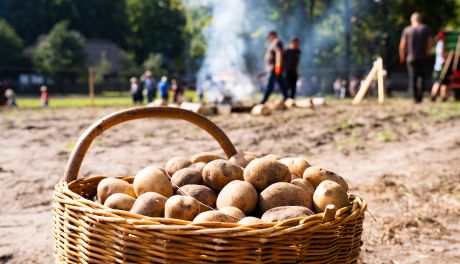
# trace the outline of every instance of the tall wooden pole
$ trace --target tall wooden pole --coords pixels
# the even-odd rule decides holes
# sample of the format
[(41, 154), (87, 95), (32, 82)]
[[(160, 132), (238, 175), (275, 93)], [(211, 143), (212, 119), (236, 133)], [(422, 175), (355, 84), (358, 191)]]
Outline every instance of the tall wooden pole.
[(378, 100), (379, 104), (383, 104), (384, 103), (385, 91), (384, 85), (384, 81), (383, 70), (384, 72), (383, 66), (383, 62), (382, 58), (379, 57), (377, 60), (378, 69), (377, 73), (378, 81)]
[(95, 105), (94, 98), (94, 71), (92, 67), (89, 67), (88, 70), (88, 77), (89, 93), (90, 105), (93, 106)]

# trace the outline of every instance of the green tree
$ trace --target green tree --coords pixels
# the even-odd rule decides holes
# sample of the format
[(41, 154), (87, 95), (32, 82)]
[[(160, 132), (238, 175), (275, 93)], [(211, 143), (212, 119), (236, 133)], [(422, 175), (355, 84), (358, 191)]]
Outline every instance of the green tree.
[(32, 51), (32, 61), (34, 66), (43, 73), (55, 79), (58, 83), (62, 82), (65, 78), (75, 78), (78, 74), (79, 71), (84, 71), (85, 59), (85, 55), (83, 47), (84, 43), (84, 39), (78, 32), (68, 29), (68, 22), (60, 22), (54, 26), (47, 36), (46, 40), (38, 44), (38, 46)]
[(162, 54), (156, 53), (150, 53), (146, 60), (143, 63), (144, 68), (146, 71), (148, 70), (152, 72), (153, 74), (158, 76), (159, 75), (164, 74), (163, 69), (162, 71), (163, 58)]
[(97, 65), (95, 66), (94, 71), (95, 69), (94, 80), (96, 84), (99, 84), (103, 82), (105, 77), (112, 71), (112, 65), (108, 59), (107, 60), (107, 56), (105, 52), (104, 52), (101, 54), (101, 58)]
[(23, 44), (22, 40), (17, 34), (13, 28), (4, 20), (0, 20), (0, 67), (9, 67), (17, 65), (19, 61)]

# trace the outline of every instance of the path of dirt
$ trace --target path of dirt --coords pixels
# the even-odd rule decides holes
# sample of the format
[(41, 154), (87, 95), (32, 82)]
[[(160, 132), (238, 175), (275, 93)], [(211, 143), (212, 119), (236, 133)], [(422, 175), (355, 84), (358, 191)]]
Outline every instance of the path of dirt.
[[(211, 118), (228, 133), (239, 150), (249, 150), (264, 153), (276, 153), (285, 156), (305, 156), (311, 163), (327, 167), (344, 176), (350, 183), (351, 191), (361, 196), (369, 202), (369, 210), (376, 220), (366, 214), (361, 263), (457, 263), (460, 256), (460, 225), (457, 220), (460, 215), (460, 105), (454, 104), (413, 106), (409, 101), (395, 101), (383, 107), (369, 104), (356, 108), (339, 102), (323, 108), (280, 112), (268, 117), (253, 117), (245, 113)], [(116, 110), (115, 108), (97, 108), (91, 109), (3, 110), (0, 120), (0, 189), (2, 205), (0, 209), (0, 263), (52, 263), (51, 212), (52, 190), (62, 175), (68, 155), (80, 133), (96, 119)], [(132, 175), (148, 164), (164, 164), (168, 157), (180, 155), (190, 156), (199, 151), (221, 152), (212, 138), (195, 127), (184, 122), (167, 120), (142, 120), (120, 125), (102, 135), (91, 148), (81, 170), (81, 175)]]

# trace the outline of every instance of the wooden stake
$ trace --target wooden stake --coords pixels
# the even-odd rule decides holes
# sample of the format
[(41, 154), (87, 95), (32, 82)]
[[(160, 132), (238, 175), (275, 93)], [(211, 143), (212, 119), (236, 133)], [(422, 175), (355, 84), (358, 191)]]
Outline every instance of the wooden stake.
[(378, 67), (376, 62), (375, 61), (373, 67), (368, 75), (365, 80), (365, 81), (360, 88), (354, 99), (352, 103), (354, 105), (359, 105), (362, 100), (367, 92), (371, 82), (375, 76), (376, 72), (377, 74)]
[(322, 221), (323, 223), (331, 221), (335, 219), (336, 213), (336, 208), (334, 204), (328, 204), (325, 209)]
[(378, 100), (379, 104), (383, 104), (384, 103), (385, 91), (384, 85), (384, 81), (383, 70), (384, 72), (383, 66), (383, 62), (382, 58), (378, 58), (377, 61), (378, 69), (377, 73), (378, 77)]
[(89, 67), (88, 70), (88, 77), (89, 93), (90, 105), (93, 106), (95, 105), (94, 98), (94, 71), (92, 67)]

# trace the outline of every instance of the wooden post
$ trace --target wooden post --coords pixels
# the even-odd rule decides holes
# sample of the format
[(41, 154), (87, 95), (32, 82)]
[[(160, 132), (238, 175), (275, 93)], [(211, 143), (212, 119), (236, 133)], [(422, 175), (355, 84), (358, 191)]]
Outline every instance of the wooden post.
[(362, 86), (361, 86), (352, 103), (354, 105), (359, 105), (362, 100), (367, 92), (370, 85), (378, 70), (378, 67), (377, 62), (374, 62), (373, 68), (371, 70), (365, 80), (365, 81)]
[(384, 103), (385, 91), (384, 85), (384, 81), (383, 70), (384, 72), (383, 66), (383, 62), (382, 58), (379, 57), (377, 60), (378, 69), (377, 73), (378, 79), (378, 100), (379, 104), (383, 104)]
[(88, 70), (88, 77), (89, 93), (90, 105), (93, 106), (95, 105), (94, 98), (94, 71), (92, 67), (89, 67)]
[(322, 221), (323, 223), (331, 221), (335, 219), (336, 212), (337, 210), (334, 204), (328, 204), (326, 207), (324, 212)]

